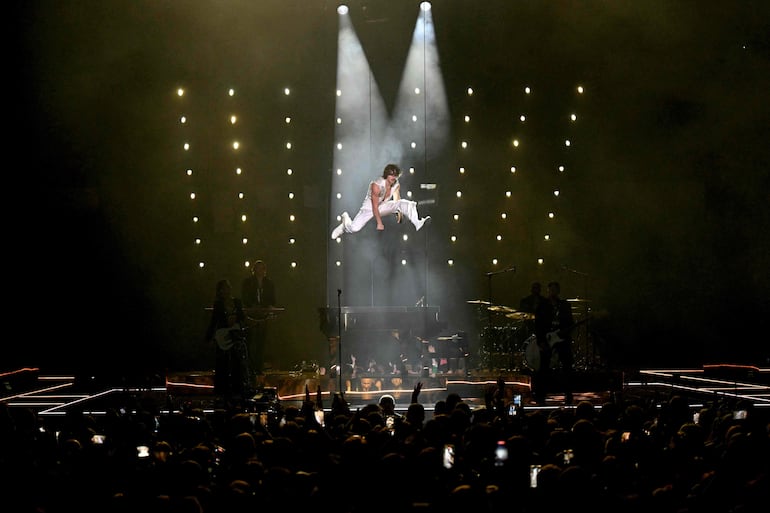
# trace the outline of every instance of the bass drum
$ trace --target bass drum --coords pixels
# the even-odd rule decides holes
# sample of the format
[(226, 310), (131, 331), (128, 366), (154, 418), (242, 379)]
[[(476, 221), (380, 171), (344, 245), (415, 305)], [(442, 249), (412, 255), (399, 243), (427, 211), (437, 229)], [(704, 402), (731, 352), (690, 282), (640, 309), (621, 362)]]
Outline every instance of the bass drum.
[(539, 347), (536, 339), (536, 335), (532, 334), (523, 342), (524, 358), (524, 363), (526, 367), (533, 371), (538, 371), (540, 368), (541, 359)]

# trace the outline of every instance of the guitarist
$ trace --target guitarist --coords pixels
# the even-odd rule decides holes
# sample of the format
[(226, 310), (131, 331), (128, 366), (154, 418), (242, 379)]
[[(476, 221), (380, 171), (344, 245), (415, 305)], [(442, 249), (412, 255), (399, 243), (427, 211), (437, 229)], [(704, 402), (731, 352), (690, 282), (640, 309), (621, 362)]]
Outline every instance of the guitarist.
[(232, 287), (229, 280), (224, 279), (217, 282), (211, 317), (206, 333), (206, 341), (215, 346), (214, 390), (216, 396), (227, 401), (240, 397), (249, 392), (249, 382), (248, 355), (245, 342), (247, 318), (244, 311), (241, 299), (232, 296)]
[(555, 376), (552, 357), (556, 356), (564, 382), (562, 386), (565, 392), (565, 404), (572, 404), (571, 380), (574, 361), (572, 350), (572, 339), (571, 332), (575, 324), (570, 303), (560, 297), (560, 284), (555, 281), (548, 283), (546, 297), (539, 304), (535, 314), (535, 329), (537, 341), (540, 351), (540, 368), (532, 373), (532, 397), (539, 404), (544, 404), (547, 390), (552, 386), (552, 381)]

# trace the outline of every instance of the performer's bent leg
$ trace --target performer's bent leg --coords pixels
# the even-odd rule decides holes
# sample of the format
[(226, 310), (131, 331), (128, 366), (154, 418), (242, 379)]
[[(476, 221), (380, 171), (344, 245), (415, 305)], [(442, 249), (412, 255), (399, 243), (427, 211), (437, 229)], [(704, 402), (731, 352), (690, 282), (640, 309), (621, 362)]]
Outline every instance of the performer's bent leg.
[(398, 210), (415, 226), (416, 230), (420, 230), (428, 219), (430, 219), (430, 215), (421, 219), (417, 210), (417, 203), (414, 201), (402, 199), (398, 201)]

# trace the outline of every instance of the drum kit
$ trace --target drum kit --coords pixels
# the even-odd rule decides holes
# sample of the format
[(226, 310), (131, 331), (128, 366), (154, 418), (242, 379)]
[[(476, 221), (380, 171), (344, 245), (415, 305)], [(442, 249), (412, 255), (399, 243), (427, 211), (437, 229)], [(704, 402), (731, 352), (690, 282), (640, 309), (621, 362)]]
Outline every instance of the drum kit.
[(534, 314), (520, 311), (505, 305), (496, 305), (486, 300), (479, 299), (466, 302), (477, 306), (481, 316), (488, 320), (488, 326), (482, 328), (480, 350), (480, 365), (484, 368), (499, 370), (519, 370), (524, 364), (524, 345), (527, 335), (534, 330), (529, 321), (534, 321)]
[[(520, 311), (506, 305), (495, 305), (488, 301), (478, 299), (466, 301), (470, 304), (475, 305), (485, 314), (490, 324), (482, 329), (480, 349), (481, 363), (482, 368), (497, 370), (522, 371), (522, 370), (537, 371), (540, 367), (540, 353), (534, 330), (535, 313)], [(568, 299), (576, 316), (587, 315), (590, 310), (590, 300), (580, 298)], [(505, 321), (492, 322), (495, 315), (504, 317)]]

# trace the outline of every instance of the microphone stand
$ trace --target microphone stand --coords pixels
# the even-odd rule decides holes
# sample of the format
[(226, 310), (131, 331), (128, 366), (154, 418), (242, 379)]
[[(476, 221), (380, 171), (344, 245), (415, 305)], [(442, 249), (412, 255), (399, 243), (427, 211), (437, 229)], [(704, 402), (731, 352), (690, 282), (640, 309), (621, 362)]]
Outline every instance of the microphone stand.
[[(584, 294), (583, 298), (586, 302), (582, 312), (585, 317), (585, 339), (583, 351), (584, 366), (587, 368), (593, 368), (596, 364), (596, 348), (593, 342), (591, 332), (591, 315), (588, 301), (589, 280), (590, 276), (588, 273), (573, 269), (572, 269), (563, 264), (562, 269), (568, 272), (582, 277), (584, 281), (583, 286), (584, 290)], [(590, 362), (589, 359), (589, 351), (590, 353)]]
[(488, 320), (487, 336), (492, 338), (492, 328), (493, 330), (492, 321), (492, 313), (491, 307), (493, 306), (492, 301), (492, 277), (496, 275), (505, 273), (510, 272), (515, 272), (516, 267), (511, 267), (503, 270), (486, 272), (485, 274), (488, 279), (488, 295), (489, 305), (487, 306)]
[(488, 272), (486, 275), (488, 279), (488, 301), (487, 310), (488, 326), (487, 328), (488, 332), (488, 336), (491, 336), (492, 332), (492, 309), (491, 311), (492, 303), (492, 296), (493, 298), (492, 289), (492, 278), (495, 273)]
[(342, 290), (338, 288), (337, 293), (338, 322), (338, 377), (339, 385), (340, 397), (344, 399), (343, 379), (342, 374), (343, 370), (342, 365), (342, 317), (341, 304), (340, 297), (341, 299)]
[(590, 276), (588, 273), (573, 269), (570, 268), (563, 264), (562, 269), (568, 272), (575, 274), (584, 278), (584, 299), (588, 299), (588, 281)]
[(489, 304), (487, 308), (488, 314), (488, 324), (489, 330), (491, 333), (492, 323), (492, 310), (490, 309), (493, 305), (492, 300), (492, 277), (499, 274), (503, 274), (509, 272), (515, 272), (516, 268), (515, 267), (511, 267), (503, 270), (486, 272), (485, 274), (488, 279), (488, 296)]

